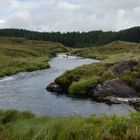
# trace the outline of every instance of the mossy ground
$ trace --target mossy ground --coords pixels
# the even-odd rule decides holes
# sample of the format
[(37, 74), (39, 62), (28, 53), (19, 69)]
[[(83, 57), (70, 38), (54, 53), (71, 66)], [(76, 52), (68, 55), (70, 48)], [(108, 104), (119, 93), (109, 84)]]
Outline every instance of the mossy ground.
[(72, 53), (80, 56), (96, 59), (101, 60), (104, 62), (113, 63), (113, 62), (117, 62), (123, 60), (132, 59), (136, 59), (140, 57), (140, 43), (135, 43), (120, 41), (116, 41), (114, 42), (113, 42), (103, 46), (94, 47), (86, 48), (80, 49), (82, 48), (73, 49)]
[[(127, 42), (117, 41), (104, 46), (99, 47), (97, 48), (93, 47), (93, 48), (75, 49), (71, 52), (80, 56), (98, 59), (100, 59), (100, 63), (87, 65), (82, 66), (70, 71), (68, 71), (56, 79), (55, 82), (59, 84), (68, 94), (76, 96), (89, 96), (91, 91), (90, 89), (93, 89), (97, 84), (102, 83), (107, 80), (109, 80), (115, 78), (120, 78), (120, 79), (125, 81), (129, 84), (135, 87), (134, 82), (136, 78), (140, 78), (140, 60), (139, 62), (140, 56), (140, 44)], [(120, 74), (116, 74), (110, 71), (108, 68), (121, 61), (130, 60), (132, 59), (136, 64), (135, 67), (130, 71), (125, 71), (124, 73)]]
[(54, 118), (45, 116), (43, 117), (36, 117), (32, 114), (29, 112), (19, 112), (15, 110), (9, 110), (7, 111), (1, 111), (0, 114), (0, 140), (95, 140), (139, 140), (140, 138), (140, 113), (132, 112), (127, 116), (115, 116), (117, 115), (108, 116), (102, 115), (104, 116), (97, 116), (93, 115), (88, 117), (73, 116), (57, 118), (57, 117)]
[(62, 45), (58, 43), (47, 42), (43, 41), (34, 41), (15, 38), (10, 38), (0, 37), (0, 77), (11, 75), (22, 71), (31, 71), (41, 69), (48, 68), (49, 66), (48, 62), (52, 56), (56, 54), (56, 53), (63, 52), (67, 51), (67, 49)]

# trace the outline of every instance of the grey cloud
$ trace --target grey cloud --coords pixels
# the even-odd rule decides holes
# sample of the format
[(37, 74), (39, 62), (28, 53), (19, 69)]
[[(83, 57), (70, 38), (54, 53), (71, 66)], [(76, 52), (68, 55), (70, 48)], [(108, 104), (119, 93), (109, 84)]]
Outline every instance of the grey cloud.
[[(79, 31), (100, 30), (98, 29), (107, 30), (119, 30), (121, 29), (140, 25), (140, 1), (138, 0), (116, 0), (118, 1), (110, 0), (55, 0), (30, 0), (22, 2), (17, 0), (8, 0), (4, 3), (0, 0), (0, 7), (2, 7), (7, 6), (10, 13), (8, 16), (0, 16), (0, 21), (4, 21), (5, 19), (6, 23), (2, 22), (3, 23), (0, 22), (0, 27), (3, 28), (13, 27), (16, 28), (24, 28), (32, 30), (47, 31)], [(32, 12), (32, 10), (36, 11), (37, 12)]]

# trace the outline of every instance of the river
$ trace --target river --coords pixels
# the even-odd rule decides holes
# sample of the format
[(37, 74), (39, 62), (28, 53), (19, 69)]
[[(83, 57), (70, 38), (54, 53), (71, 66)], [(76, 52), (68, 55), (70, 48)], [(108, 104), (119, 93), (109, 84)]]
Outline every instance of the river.
[(84, 64), (97, 63), (98, 61), (91, 59), (85, 59), (78, 57), (73, 56), (69, 56), (67, 59), (64, 54), (59, 54), (57, 57), (53, 58), (50, 62), (51, 68), (49, 69), (41, 70), (33, 72), (26, 72), (17, 74), (13, 76), (7, 77), (0, 79), (0, 109), (16, 109), (25, 111), (30, 111), (38, 115), (59, 116), (64, 116), (76, 114), (80, 115), (85, 116), (93, 114), (99, 115), (102, 114), (107, 114), (109, 115), (114, 113), (122, 115), (127, 114), (130, 109), (132, 109), (133, 108), (126, 104), (112, 105), (110, 106), (103, 103), (98, 103), (89, 99), (76, 99), (68, 97), (64, 95), (58, 96), (50, 92), (46, 91), (46, 87), (49, 83), (53, 82), (55, 78), (62, 74), (67, 70), (73, 69), (79, 66)]

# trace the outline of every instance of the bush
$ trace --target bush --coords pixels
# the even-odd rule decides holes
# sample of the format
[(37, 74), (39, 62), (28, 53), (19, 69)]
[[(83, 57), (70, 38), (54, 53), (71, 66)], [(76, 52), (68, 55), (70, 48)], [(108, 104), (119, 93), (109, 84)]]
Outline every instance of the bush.
[(127, 70), (128, 71), (125, 71), (121, 74), (119, 76), (120, 79), (126, 82), (130, 85), (132, 85), (136, 78), (137, 74), (131, 71)]
[(81, 77), (77, 74), (73, 73), (73, 71), (68, 71), (66, 72), (61, 76), (55, 79), (55, 82), (60, 85), (63, 89), (65, 91), (67, 91), (69, 86), (70, 86), (72, 82), (76, 81)]
[(85, 79), (81, 79), (77, 82), (73, 82), (69, 88), (69, 93), (73, 95), (80, 96), (89, 96), (92, 94), (90, 93), (92, 88), (93, 88), (100, 82), (100, 78), (98, 77), (93, 77), (91, 78)]
[(104, 72), (101, 78), (103, 82), (107, 80), (109, 80), (115, 78), (115, 76), (111, 71), (107, 71), (105, 72)]
[(9, 110), (5, 111), (0, 111), (0, 121), (3, 125), (4, 124), (16, 121), (22, 119), (29, 119), (34, 117), (34, 115), (32, 113), (28, 112), (20, 112), (16, 110)]
[(4, 124), (7, 123), (15, 121), (21, 117), (21, 115), (18, 111), (14, 110), (7, 110), (9, 111), (5, 111), (3, 114), (0, 119), (0, 122)]

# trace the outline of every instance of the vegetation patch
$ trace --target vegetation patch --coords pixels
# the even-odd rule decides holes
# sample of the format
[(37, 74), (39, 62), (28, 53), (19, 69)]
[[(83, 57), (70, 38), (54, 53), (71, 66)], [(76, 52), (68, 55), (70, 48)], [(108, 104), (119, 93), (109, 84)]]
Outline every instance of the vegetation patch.
[(100, 77), (91, 77), (93, 78), (81, 79), (79, 81), (75, 82), (73, 82), (70, 86), (68, 90), (69, 94), (77, 96), (81, 97), (79, 96), (90, 96), (91, 92), (90, 94), (92, 88), (96, 87), (94, 86), (96, 85), (101, 81)]
[(111, 139), (132, 140), (136, 140), (140, 139), (140, 113), (132, 112), (127, 116), (115, 116), (117, 115), (107, 116), (103, 115), (101, 116), (97, 116), (93, 115), (88, 117), (73, 116), (65, 117), (56, 117), (54, 118), (45, 116), (43, 117), (37, 117), (32, 114), (33, 113), (27, 112), (21, 112), (14, 110), (8, 110), (6, 111), (0, 111), (0, 140), (91, 140), (95, 139), (96, 140), (100, 139), (105, 140)]
[(88, 97), (92, 96), (93, 92), (95, 88), (98, 84), (102, 84), (106, 81), (113, 79), (119, 79), (126, 82), (127, 84), (131, 86), (139, 92), (140, 92), (140, 88), (138, 88), (139, 83), (134, 81), (136, 81), (136, 79), (140, 79), (140, 56), (139, 58), (140, 50), (140, 44), (134, 43), (124, 42), (120, 41), (116, 41), (104, 46), (80, 49), (73, 49), (71, 53), (74, 54), (84, 57), (97, 58), (94, 56), (97, 56), (103, 58), (100, 63), (96, 64), (91, 64), (82, 66), (70, 71), (65, 72), (64, 74), (57, 78), (56, 77), (55, 83), (59, 85), (60, 87), (64, 89), (64, 92), (70, 95), (75, 96), (88, 96)]
[(123, 60), (131, 59), (135, 59), (139, 58), (140, 50), (140, 43), (133, 43), (122, 41), (117, 41), (110, 43), (106, 45), (95, 47), (85, 48), (81, 48), (73, 49), (71, 53), (74, 54), (78, 55), (79, 56), (86, 57), (90, 58), (97, 59), (101, 60), (106, 63), (112, 63), (117, 62)]
[(62, 75), (60, 77), (56, 78), (55, 82), (59, 85), (64, 89), (66, 89), (63, 91), (65, 91), (69, 94), (76, 96), (90, 96), (91, 94), (91, 90), (98, 84), (103, 82), (107, 80), (109, 80), (115, 77), (113, 73), (108, 70), (108, 65), (110, 64), (99, 63), (101, 64), (95, 64), (85, 65), (77, 68), (71, 71), (68, 71)]
[(0, 37), (0, 77), (8, 76), (22, 71), (32, 71), (41, 69), (48, 68), (50, 67), (48, 63), (49, 59), (58, 53), (63, 52), (67, 52), (65, 51), (69, 50), (62, 45), (58, 43), (47, 42), (43, 41), (36, 41), (23, 39), (17, 38), (8, 38)]

